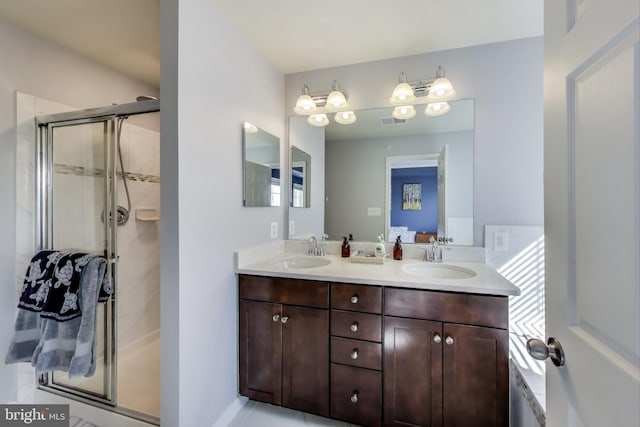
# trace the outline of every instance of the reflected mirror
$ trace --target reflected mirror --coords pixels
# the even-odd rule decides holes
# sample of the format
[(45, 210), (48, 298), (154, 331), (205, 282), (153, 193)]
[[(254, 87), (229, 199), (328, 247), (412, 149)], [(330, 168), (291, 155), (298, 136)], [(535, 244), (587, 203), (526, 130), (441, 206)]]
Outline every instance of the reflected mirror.
[(243, 207), (261, 207), (280, 206), (281, 193), (280, 188), (280, 140), (275, 136), (257, 127), (249, 122), (245, 122), (243, 128)]
[(310, 181), (311, 155), (294, 146), (291, 146), (290, 158), (291, 170), (291, 183), (290, 206), (294, 208), (310, 208)]
[[(399, 234), (403, 243), (422, 243), (432, 235), (453, 238), (453, 244), (473, 245), (473, 167), (474, 101), (470, 100), (450, 101), (451, 109), (447, 114), (434, 117), (424, 116), (424, 106), (416, 106), (417, 115), (409, 120), (399, 120), (392, 117), (393, 107), (357, 111), (358, 122), (349, 126), (332, 122), (313, 143), (322, 145), (325, 164), (323, 182), (324, 188), (313, 181), (312, 191), (324, 190), (324, 207), (313, 206), (310, 210), (323, 209), (321, 224), (308, 225), (308, 230), (298, 227), (293, 237), (304, 236), (305, 232), (317, 234), (327, 233), (333, 241), (351, 233), (357, 241), (374, 241), (381, 233), (389, 243)], [(290, 124), (290, 143), (296, 145), (302, 127), (307, 126), (305, 117), (292, 117)], [(297, 225), (290, 224), (290, 229)]]

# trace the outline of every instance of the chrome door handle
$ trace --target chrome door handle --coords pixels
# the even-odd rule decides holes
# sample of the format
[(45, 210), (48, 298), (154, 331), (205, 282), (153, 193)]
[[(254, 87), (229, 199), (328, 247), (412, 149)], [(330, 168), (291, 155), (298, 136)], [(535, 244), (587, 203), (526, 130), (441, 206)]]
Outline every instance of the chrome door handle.
[(353, 332), (357, 332), (358, 330), (358, 322), (352, 322), (354, 323), (350, 326), (350, 330)]
[(445, 340), (445, 343), (448, 345), (452, 345), (454, 344), (454, 340), (453, 337), (449, 336), (447, 336)]
[(352, 403), (357, 403), (358, 401), (358, 395), (359, 395), (358, 391), (354, 391), (350, 399)]
[(358, 349), (354, 349), (351, 353), (350, 355), (351, 359), (356, 360), (358, 357)]
[(536, 339), (529, 339), (526, 344), (527, 351), (534, 359), (541, 360), (551, 359), (555, 366), (564, 366), (566, 361), (564, 352), (558, 340), (553, 337), (549, 337), (546, 345), (543, 341)]
[(433, 341), (437, 344), (441, 343), (442, 340), (440, 335), (439, 334), (435, 334), (433, 338)]
[(357, 304), (359, 299), (358, 296), (359, 295), (354, 295), (350, 298), (350, 302), (353, 304)]
[(287, 323), (288, 319), (288, 316), (282, 316), (281, 320), (281, 324), (282, 322), (283, 324)]
[(280, 315), (278, 314), (274, 314), (272, 318), (274, 322), (278, 322), (279, 318), (280, 320)]

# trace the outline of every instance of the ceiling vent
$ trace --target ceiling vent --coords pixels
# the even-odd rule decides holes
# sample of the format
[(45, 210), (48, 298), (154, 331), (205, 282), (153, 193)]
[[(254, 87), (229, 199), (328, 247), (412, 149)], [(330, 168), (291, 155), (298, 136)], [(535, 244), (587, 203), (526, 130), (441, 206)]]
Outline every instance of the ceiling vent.
[(385, 126), (396, 125), (404, 124), (408, 121), (405, 119), (397, 119), (391, 116), (387, 117), (380, 117), (379, 120), (381, 124), (381, 125)]

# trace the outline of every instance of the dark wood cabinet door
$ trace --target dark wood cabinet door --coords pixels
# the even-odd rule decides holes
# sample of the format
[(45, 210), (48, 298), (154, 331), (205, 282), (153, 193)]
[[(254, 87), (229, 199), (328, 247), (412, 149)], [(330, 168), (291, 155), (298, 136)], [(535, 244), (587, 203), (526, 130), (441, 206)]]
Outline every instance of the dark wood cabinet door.
[(283, 305), (282, 314), (282, 319), (287, 321), (282, 323), (283, 359), (282, 386), (282, 405), (293, 409), (325, 416), (329, 416), (329, 310)]
[(385, 426), (435, 426), (442, 427), (442, 363), (442, 323), (430, 321), (399, 318), (384, 316), (384, 350), (383, 374), (384, 402), (383, 414)]
[(444, 323), (443, 328), (443, 379), (444, 425), (448, 427), (507, 427), (509, 422), (508, 332), (506, 330)]
[(240, 330), (239, 347), (239, 360), (240, 394), (253, 399), (277, 405), (281, 404), (282, 376), (282, 330), (280, 318), (282, 305), (270, 303), (241, 300), (239, 305), (240, 311), (239, 326)]

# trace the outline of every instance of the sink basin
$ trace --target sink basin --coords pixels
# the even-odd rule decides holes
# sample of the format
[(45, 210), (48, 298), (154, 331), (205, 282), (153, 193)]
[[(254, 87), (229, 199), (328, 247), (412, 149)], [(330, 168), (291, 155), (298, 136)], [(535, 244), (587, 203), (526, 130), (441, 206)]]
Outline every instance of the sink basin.
[(475, 277), (477, 275), (475, 271), (467, 268), (447, 264), (431, 263), (424, 262), (424, 263), (407, 264), (401, 268), (406, 273), (413, 276), (426, 279), (445, 279), (449, 280), (454, 279), (466, 279)]
[(323, 257), (292, 256), (287, 258), (280, 259), (272, 262), (272, 265), (282, 268), (289, 269), (302, 269), (315, 268), (328, 265), (331, 263), (331, 260)]

